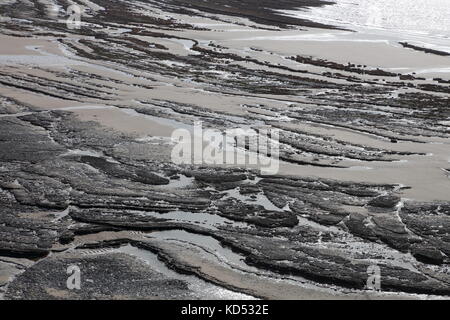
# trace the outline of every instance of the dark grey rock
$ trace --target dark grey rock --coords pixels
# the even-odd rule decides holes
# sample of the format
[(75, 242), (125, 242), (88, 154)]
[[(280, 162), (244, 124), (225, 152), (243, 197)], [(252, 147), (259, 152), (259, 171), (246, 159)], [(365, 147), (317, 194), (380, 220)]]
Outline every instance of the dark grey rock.
[(298, 220), (296, 216), (290, 212), (280, 211), (274, 211), (266, 210), (263, 206), (257, 205), (245, 204), (234, 198), (231, 198), (226, 200), (216, 202), (218, 209), (218, 214), (231, 220), (247, 222), (258, 226), (270, 228), (285, 227), (292, 227), (298, 224)]
[(367, 203), (371, 206), (383, 208), (394, 208), (401, 200), (402, 199), (398, 196), (394, 195), (385, 195), (374, 198)]
[[(53, 300), (68, 299), (74, 300), (133, 299), (186, 299), (194, 298), (185, 281), (169, 278), (155, 271), (148, 265), (129, 255), (117, 253), (109, 253), (82, 257), (66, 256), (68, 257), (48, 258), (40, 261), (18, 276), (8, 287), (5, 297), (7, 299), (45, 300), (49, 299)], [(80, 290), (76, 289), (70, 290), (67, 286), (67, 280), (71, 274), (67, 273), (69, 266), (78, 266), (80, 270)]]
[(444, 255), (435, 247), (431, 245), (421, 244), (415, 244), (411, 246), (411, 254), (418, 260), (425, 263), (430, 264), (435, 264), (439, 265), (443, 263), (444, 261)]

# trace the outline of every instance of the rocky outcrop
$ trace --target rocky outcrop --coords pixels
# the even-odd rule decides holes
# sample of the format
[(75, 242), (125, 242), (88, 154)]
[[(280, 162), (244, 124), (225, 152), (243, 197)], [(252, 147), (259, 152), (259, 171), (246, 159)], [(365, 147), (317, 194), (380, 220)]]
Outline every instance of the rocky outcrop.
[(231, 198), (226, 200), (216, 202), (218, 209), (218, 214), (235, 221), (242, 221), (259, 226), (271, 228), (284, 227), (292, 227), (298, 224), (298, 220), (296, 216), (290, 212), (282, 211), (274, 211), (266, 210), (263, 206), (259, 205), (244, 204), (236, 199)]
[[(0, 34), (43, 41), (54, 47), (26, 47), (25, 63), (1, 66), (0, 123), (0, 293), (11, 299), (184, 299), (193, 297), (187, 281), (172, 279), (127, 255), (102, 251), (87, 257), (85, 249), (104, 249), (133, 244), (146, 251), (157, 252), (168, 267), (212, 280), (196, 257), (207, 254), (224, 268), (218, 272), (226, 280), (230, 268), (242, 278), (242, 271), (269, 281), (302, 277), (295, 285), (313, 284), (323, 290), (364, 293), (369, 267), (380, 267), (383, 291), (449, 295), (450, 205), (448, 201), (418, 202), (402, 198), (404, 189), (393, 177), (390, 184), (344, 181), (346, 178), (364, 181), (365, 172), (386, 166), (388, 175), (394, 167), (404, 165), (405, 175), (414, 174), (414, 162), (428, 163), (430, 149), (443, 153), (449, 130), (446, 120), (449, 114), (446, 79), (428, 79), (426, 83), (415, 75), (394, 73), (365, 66), (309, 57), (300, 51), (295, 58), (255, 46), (242, 49), (223, 41), (198, 41), (192, 34), (217, 31), (185, 22), (183, 16), (221, 20), (249, 30), (281, 32), (287, 28), (318, 25), (311, 22), (279, 14), (273, 9), (286, 10), (297, 8), (300, 1), (171, 1), (134, 2), (91, 0), (105, 10), (90, 10), (83, 20), (88, 26), (72, 31), (48, 17), (40, 1), (0, 3), (2, 15)], [(171, 160), (170, 129), (189, 127), (200, 119), (206, 127), (223, 130), (240, 127), (257, 130), (269, 126), (280, 130), (280, 158), (284, 175), (259, 176), (258, 171), (234, 166), (175, 165)], [(79, 265), (84, 280), (80, 291), (66, 289), (67, 266)], [(165, 252), (174, 242), (183, 243), (185, 265)], [(124, 127), (120, 117), (150, 121), (141, 128)], [(242, 154), (250, 150), (250, 143), (236, 144)], [(305, 0), (300, 5), (317, 5), (325, 2)], [(194, 247), (198, 255), (190, 258), (188, 248)], [(90, 114), (99, 106), (106, 115)], [(47, 66), (26, 59), (45, 59)], [(149, 238), (161, 236), (162, 241), (149, 243)], [(83, 121), (76, 114), (97, 121)], [(166, 131), (155, 135), (159, 125)]]
[[(193, 297), (187, 283), (180, 280), (168, 278), (141, 261), (126, 254), (111, 253), (80, 257), (69, 255), (57, 258), (48, 258), (39, 262), (17, 277), (9, 286), (5, 295), (6, 299), (47, 300), (59, 300), (63, 299), (78, 300), (90, 300), (95, 299), (99, 300), (110, 299), (116, 300), (131, 299), (135, 300), (146, 299), (154, 300), (169, 299), (188, 299)], [(70, 266), (76, 266), (80, 272), (80, 289), (67, 287), (68, 278), (74, 271)]]
[(375, 207), (386, 208), (394, 208), (401, 200), (402, 199), (398, 196), (394, 195), (384, 195), (375, 198), (368, 202), (368, 205)]

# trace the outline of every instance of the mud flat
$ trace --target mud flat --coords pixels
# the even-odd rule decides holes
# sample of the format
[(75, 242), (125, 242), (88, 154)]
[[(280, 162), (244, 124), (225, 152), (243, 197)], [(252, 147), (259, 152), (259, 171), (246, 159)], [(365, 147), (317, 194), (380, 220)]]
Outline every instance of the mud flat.
[[(365, 39), (355, 32), (282, 13), (303, 6), (324, 5), (324, 1), (105, 1), (73, 1), (85, 7), (81, 29), (69, 29), (64, 21), (65, 1), (16, 1), (0, 3), (0, 204), (0, 297), (8, 299), (441, 299), (450, 296), (449, 262), (450, 250), (450, 164), (449, 56), (377, 38)], [(259, 129), (269, 126), (280, 130), (280, 171), (276, 174), (262, 175), (256, 166), (176, 165), (171, 158), (173, 130), (191, 130), (198, 120), (206, 127), (222, 131), (232, 128)], [(77, 264), (84, 278), (94, 281), (82, 284), (83, 290), (74, 292), (66, 287), (67, 267)], [(368, 271), (375, 266), (381, 273), (381, 292), (367, 289)], [(251, 147), (239, 149), (243, 157), (249, 156)]]

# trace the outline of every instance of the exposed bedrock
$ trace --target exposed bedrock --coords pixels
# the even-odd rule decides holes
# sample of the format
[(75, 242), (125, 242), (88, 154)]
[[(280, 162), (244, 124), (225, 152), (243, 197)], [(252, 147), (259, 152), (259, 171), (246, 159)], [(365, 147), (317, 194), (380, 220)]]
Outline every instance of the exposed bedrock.
[[(277, 279), (292, 275), (304, 278), (323, 289), (364, 294), (369, 267), (380, 266), (382, 291), (450, 295), (449, 262), (450, 203), (445, 197), (448, 168), (446, 149), (450, 131), (447, 120), (450, 115), (448, 79), (424, 79), (412, 74), (400, 74), (374, 67), (310, 57), (300, 45), (288, 54), (271, 42), (241, 38), (280, 35), (277, 43), (295, 32), (320, 36), (321, 30), (302, 30), (311, 26), (325, 26), (281, 14), (280, 10), (293, 10), (303, 6), (322, 5), (324, 1), (301, 0), (263, 1), (256, 0), (170, 1), (73, 0), (86, 7), (82, 28), (74, 30), (48, 16), (41, 0), (1, 2), (0, 41), (15, 43), (20, 54), (2, 54), (10, 45), (1, 48), (0, 97), (0, 293), (10, 299), (165, 299), (194, 297), (186, 282), (156, 272), (152, 263), (146, 265), (127, 255), (109, 252), (86, 257), (84, 250), (134, 245), (145, 252), (157, 253), (168, 267), (212, 281), (205, 269), (216, 271), (216, 285), (236, 289), (236, 282), (245, 277), (238, 267), (244, 268), (254, 281), (241, 290), (246, 293), (266, 273)], [(172, 133), (175, 128), (190, 128), (199, 119), (207, 129), (247, 128), (257, 131), (268, 126), (279, 129), (281, 168), (290, 174), (264, 176), (247, 168), (177, 165), (171, 161)], [(85, 281), (81, 291), (66, 290), (67, 265), (80, 266)], [(404, 194), (424, 183), (431, 200), (435, 189), (443, 201), (417, 202)], [(208, 254), (222, 265), (216, 270), (197, 257)], [(239, 251), (237, 266), (220, 258)], [(265, 277), (265, 297), (277, 297), (267, 292), (276, 281)], [(52, 0), (47, 3), (60, 5), (61, 20), (67, 1)], [(184, 260), (169, 254), (171, 246), (182, 252)], [(238, 151), (247, 152), (252, 145), (245, 143)], [(232, 33), (232, 41), (225, 36), (229, 30), (246, 30)], [(165, 231), (168, 237), (150, 241)], [(440, 190), (430, 187), (437, 180)]]
[(50, 140), (45, 131), (39, 128), (33, 127), (26, 123), (15, 118), (0, 118), (0, 148), (2, 151), (0, 155), (0, 161), (19, 161), (36, 162), (52, 158), (61, 153), (64, 149), (59, 145)]
[[(49, 253), (51, 246), (55, 242), (60, 226), (49, 221), (40, 221), (36, 218), (33, 218), (33, 215), (39, 216), (41, 213), (34, 208), (15, 206), (14, 205), (8, 206), (2, 202), (2, 211), (0, 217), (0, 233), (1, 237), (0, 244), (0, 255), (4, 256), (19, 257), (37, 258), (45, 256)], [(26, 214), (29, 218), (21, 217)]]
[(169, 184), (169, 179), (158, 176), (158, 175), (148, 171), (145, 167), (134, 167), (126, 165), (119, 165), (115, 163), (108, 162), (107, 160), (98, 157), (86, 156), (81, 156), (80, 161), (89, 165), (101, 171), (106, 174), (117, 178), (128, 179), (134, 181), (152, 185), (165, 185)]
[[(153, 270), (150, 266), (139, 260), (126, 254), (115, 253), (80, 257), (73, 254), (61, 257), (45, 259), (37, 263), (18, 276), (8, 287), (5, 297), (9, 299), (43, 300), (47, 299), (54, 300), (67, 299), (76, 300), (81, 299), (86, 300), (121, 299), (190, 299), (194, 298), (187, 283), (181, 280), (169, 278), (158, 272)], [(69, 266), (76, 266), (80, 272), (80, 289), (71, 289), (67, 287), (68, 277), (68, 270)]]
[(399, 204), (401, 200), (402, 199), (398, 196), (394, 195), (385, 195), (374, 198), (370, 201), (369, 201), (368, 205), (375, 207), (386, 208), (393, 208)]
[(298, 220), (296, 216), (290, 212), (282, 211), (282, 212), (266, 210), (263, 206), (257, 205), (245, 204), (236, 199), (231, 198), (223, 201), (216, 202), (219, 212), (218, 214), (232, 220), (243, 221), (257, 226), (273, 228), (282, 227), (292, 227), (298, 224)]
[(449, 203), (436, 203), (434, 204), (428, 203), (406, 202), (399, 214), (404, 223), (410, 230), (423, 239), (423, 242), (416, 243), (412, 251), (413, 255), (419, 260), (437, 264), (448, 263), (450, 252), (450, 239), (448, 231), (450, 224), (450, 208)]
[[(4, 162), (0, 173), (3, 209), (0, 228), (4, 240), (1, 245), (2, 254), (33, 258), (47, 255), (55, 243), (71, 244), (76, 234), (96, 233), (106, 230), (153, 230), (182, 229), (216, 238), (222, 243), (244, 253), (247, 263), (282, 273), (294, 273), (321, 283), (327, 283), (360, 289), (364, 288), (368, 267), (374, 263), (380, 267), (383, 275), (383, 289), (418, 293), (449, 294), (449, 287), (443, 269), (428, 270), (430, 264), (446, 265), (448, 258), (448, 203), (436, 204), (406, 202), (400, 206), (400, 199), (396, 194), (397, 186), (386, 184), (366, 184), (323, 179), (280, 176), (257, 178), (250, 172), (207, 168), (181, 169), (169, 164), (160, 166), (155, 163), (138, 161), (129, 156), (125, 163), (109, 156), (117, 143), (125, 143), (129, 138), (109, 132), (93, 127), (86, 130), (79, 130), (84, 124), (62, 113), (47, 113), (43, 122), (40, 115), (27, 116), (4, 125), (27, 125), (24, 141), (38, 132), (59, 152), (51, 158), (35, 163), (26, 161)], [(37, 285), (25, 293), (20, 278), (11, 287), (9, 297), (37, 297)], [(205, 225), (173, 219), (172, 212), (190, 213), (211, 221)], [(192, 177), (192, 181), (180, 189), (167, 183), (174, 172)], [(95, 150), (95, 156), (69, 152), (74, 149)], [(40, 269), (39, 263), (30, 273), (25, 273), (23, 277), (34, 277)], [(145, 179), (137, 179), (136, 167), (146, 171)], [(95, 286), (90, 293), (73, 298), (87, 297), (96, 290)], [(54, 116), (59, 120), (55, 131)], [(109, 293), (100, 291), (100, 297)], [(226, 220), (216, 220), (216, 215)], [(132, 296), (134, 291), (125, 293)], [(45, 296), (54, 296), (47, 292)]]

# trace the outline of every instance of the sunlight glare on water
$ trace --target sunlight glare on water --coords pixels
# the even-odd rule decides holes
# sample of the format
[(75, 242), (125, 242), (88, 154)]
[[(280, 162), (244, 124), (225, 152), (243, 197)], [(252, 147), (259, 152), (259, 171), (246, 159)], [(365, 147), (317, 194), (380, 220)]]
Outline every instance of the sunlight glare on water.
[(282, 14), (310, 20), (368, 34), (384, 35), (388, 39), (392, 37), (400, 39), (407, 39), (434, 48), (450, 52), (450, 0), (332, 0), (335, 4), (295, 10), (279, 10)]
[(304, 15), (319, 21), (339, 24), (341, 26), (370, 27), (377, 27), (387, 29), (399, 30), (437, 35), (445, 35), (450, 36), (450, 0), (332, 0), (337, 3), (333, 5), (328, 5), (318, 8), (307, 9)]

